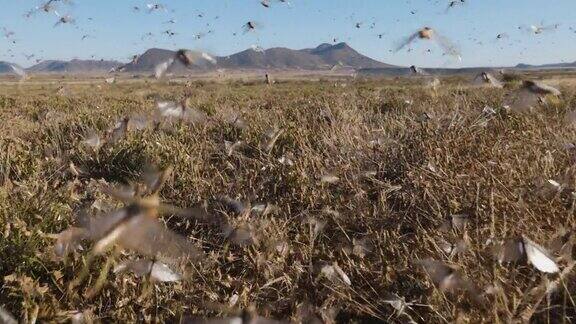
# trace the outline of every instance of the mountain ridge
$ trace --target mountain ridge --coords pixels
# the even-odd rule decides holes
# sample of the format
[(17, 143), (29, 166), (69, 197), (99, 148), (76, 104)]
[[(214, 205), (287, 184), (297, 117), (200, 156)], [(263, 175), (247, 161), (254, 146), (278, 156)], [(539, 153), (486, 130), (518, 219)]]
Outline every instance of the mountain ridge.
[[(213, 65), (209, 64), (199, 64), (189, 68), (179, 62), (175, 62), (168, 71), (170, 73), (183, 74), (195, 71), (205, 71), (221, 69), (240, 70), (329, 70), (342, 67), (353, 69), (371, 74), (379, 74), (379, 72), (398, 74), (403, 67), (393, 65), (375, 60), (358, 52), (344, 42), (334, 44), (322, 43), (313, 48), (293, 49), (282, 47), (276, 47), (265, 49), (250, 48), (227, 56), (220, 56), (214, 57), (217, 63)], [(117, 61), (72, 59), (68, 61), (64, 60), (46, 60), (24, 69), (30, 73), (106, 73), (122, 66), (121, 72), (137, 74), (146, 74), (153, 73), (156, 66), (174, 56), (177, 51), (159, 48), (150, 48), (138, 56), (137, 60), (125, 64)], [(555, 63), (539, 65), (533, 65), (521, 63), (508, 69), (539, 69), (576, 68), (576, 61), (571, 63)], [(431, 68), (443, 74), (451, 71), (489, 69), (485, 67), (472, 67), (468, 68)], [(0, 62), (0, 74), (10, 74), (14, 72), (9, 65), (21, 66), (8, 62)]]
[(45, 60), (25, 69), (27, 72), (38, 73), (89, 73), (106, 72), (123, 64), (117, 61), (95, 60), (89, 60), (73, 59), (69, 61), (61, 60)]
[(576, 61), (572, 62), (566, 63), (554, 63), (548, 64), (534, 65), (522, 63), (517, 64), (514, 68), (526, 69), (557, 68), (576, 68)]
[[(276, 47), (263, 50), (258, 50), (251, 48), (226, 56), (215, 57), (217, 63), (213, 65), (206, 64), (195, 66), (191, 69), (178, 62), (169, 68), (169, 73), (187, 73), (193, 70), (205, 70), (228, 69), (245, 70), (268, 69), (303, 70), (328, 70), (337, 65), (356, 69), (369, 68), (389, 68), (396, 66), (377, 61), (356, 51), (346, 43), (331, 44), (323, 43), (316, 47), (296, 50), (283, 47)], [(116, 61), (76, 60), (69, 61), (59, 60), (46, 60), (27, 68), (26, 71), (34, 73), (78, 73), (107, 72), (112, 69), (122, 66), (122, 72), (135, 73), (152, 73), (157, 65), (175, 56), (176, 51), (159, 48), (150, 48), (138, 56), (137, 60), (124, 64)]]
[[(215, 57), (217, 63), (213, 66), (205, 65), (195, 67), (201, 70), (212, 69), (277, 69), (300, 70), (327, 70), (337, 64), (358, 69), (363, 68), (378, 68), (395, 67), (392, 65), (380, 62), (359, 53), (344, 42), (333, 45), (324, 43), (315, 48), (296, 50), (283, 47), (275, 47), (263, 50), (251, 48), (226, 56)], [(153, 48), (146, 51), (134, 62), (128, 63), (124, 70), (128, 72), (151, 72), (155, 66), (174, 56), (175, 51)], [(171, 72), (185, 72), (185, 66), (171, 66)]]
[(20, 65), (13, 63), (2, 61), (0, 61), (0, 74), (14, 74), (14, 70), (13, 70), (12, 66), (16, 66), (18, 68), (22, 68)]

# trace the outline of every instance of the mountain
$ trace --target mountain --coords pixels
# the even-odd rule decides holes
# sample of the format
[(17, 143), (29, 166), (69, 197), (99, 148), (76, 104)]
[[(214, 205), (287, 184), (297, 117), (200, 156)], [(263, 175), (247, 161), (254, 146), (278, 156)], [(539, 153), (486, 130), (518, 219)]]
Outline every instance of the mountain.
[[(314, 48), (296, 50), (280, 47), (263, 50), (250, 49), (224, 57), (215, 57), (217, 64), (211, 64), (206, 60), (201, 60), (192, 67), (187, 67), (177, 61), (168, 69), (167, 73), (183, 74), (198, 70), (202, 71), (212, 69), (236, 69), (240, 70), (263, 69), (302, 70), (329, 70), (336, 66), (358, 69), (370, 69), (395, 68), (395, 66), (379, 62), (361, 54), (345, 43), (340, 43), (333, 45), (324, 43)], [(29, 73), (107, 73), (112, 69), (122, 66), (121, 72), (136, 73), (153, 73), (156, 66), (174, 57), (177, 52), (169, 50), (156, 48), (151, 48), (143, 53), (135, 61), (125, 64), (115, 61), (93, 60), (83, 60), (75, 59), (70, 61), (56, 60), (43, 61), (27, 69)], [(8, 70), (9, 66), (5, 63), (4, 70)], [(3, 69), (0, 64), (0, 74)]]
[[(489, 67), (466, 67), (464, 68), (424, 68), (425, 72), (433, 76), (464, 75), (475, 75), (482, 72), (487, 72), (494, 73), (503, 68)], [(398, 67), (394, 67), (390, 68), (375, 68), (357, 69), (358, 75), (375, 77), (384, 76), (392, 77), (413, 76), (413, 73), (410, 68)]]
[(16, 64), (14, 64), (7, 62), (0, 61), (0, 74), (16, 74), (11, 66), (15, 66), (19, 68), (20, 68), (20, 66)]
[(576, 60), (575, 62), (569, 63), (557, 63), (553, 64), (535, 65), (524, 64), (522, 63), (515, 66), (515, 68), (520, 69), (546, 69), (567, 68), (576, 68)]
[(306, 52), (284, 48), (271, 48), (263, 51), (257, 51), (253, 49), (249, 49), (226, 57), (221, 57), (217, 59), (219, 67), (223, 68), (234, 69), (301, 69), (305, 70), (322, 69), (331, 68), (321, 58)]
[(123, 71), (128, 72), (142, 72), (146, 71), (151, 73), (157, 65), (175, 56), (176, 52), (169, 50), (154, 48), (147, 50), (144, 54), (140, 55), (136, 63), (132, 62), (125, 65)]
[(111, 69), (120, 66), (122, 63), (115, 61), (93, 60), (84, 60), (74, 59), (70, 61), (52, 60), (46, 60), (26, 69), (28, 72), (39, 73), (98, 73), (107, 72)]
[[(175, 57), (176, 51), (154, 48), (152, 48), (140, 55), (137, 60), (124, 65), (121, 70), (122, 72), (145, 73), (153, 73), (157, 65)], [(209, 64), (207, 60), (201, 59), (192, 67), (186, 67), (184, 64), (177, 60), (173, 63), (167, 71), (169, 73), (176, 73), (178, 74), (187, 73), (193, 70), (204, 70), (216, 67), (210, 64)]]
[[(394, 66), (379, 62), (360, 54), (345, 43), (340, 43), (335, 45), (322, 44), (315, 48), (298, 50), (279, 47), (262, 50), (249, 49), (224, 57), (216, 57), (217, 64), (213, 65), (207, 64), (201, 64), (190, 69), (178, 62), (173, 65), (168, 72), (177, 73), (186, 73), (192, 70), (219, 69), (241, 69), (245, 70), (256, 69), (315, 70), (327, 70), (336, 65), (354, 68), (385, 68)], [(151, 73), (157, 65), (175, 56), (175, 51), (153, 48), (143, 53), (135, 63), (128, 63), (122, 71), (129, 72)]]
[(218, 64), (220, 68), (243, 69), (297, 69), (308, 70), (329, 69), (336, 65), (340, 65), (358, 69), (361, 68), (385, 68), (394, 66), (376, 61), (357, 52), (345, 43), (341, 43), (333, 45), (324, 43), (315, 48), (298, 50), (294, 50), (286, 48), (273, 48), (262, 51), (258, 51), (250, 49), (225, 57), (218, 58)]
[(387, 64), (374, 60), (359, 53), (355, 50), (345, 43), (340, 43), (333, 45), (324, 43), (315, 48), (316, 49), (308, 50), (312, 54), (321, 57), (324, 61), (330, 65), (340, 64), (346, 66), (357, 68), (387, 68), (396, 67), (393, 65)]
[[(185, 74), (195, 71), (201, 71), (221, 69), (240, 70), (330, 70), (340, 67), (357, 70), (360, 74), (374, 76), (381, 75), (396, 76), (409, 75), (409, 69), (402, 67), (383, 63), (368, 57), (356, 51), (345, 42), (335, 44), (323, 43), (314, 48), (308, 48), (297, 50), (282, 47), (270, 48), (265, 50), (255, 49), (248, 49), (228, 56), (216, 57), (216, 64), (212, 64), (208, 59), (201, 59), (191, 67), (187, 67), (178, 61), (171, 65), (167, 72), (177, 74)], [(33, 73), (106, 73), (115, 68), (122, 67), (121, 72), (149, 74), (154, 73), (155, 67), (175, 56), (175, 51), (157, 48), (152, 48), (139, 55), (136, 61), (125, 64), (115, 61), (93, 60), (83, 60), (75, 59), (70, 61), (56, 60), (43, 61), (24, 70)], [(430, 73), (443, 75), (476, 73), (486, 70), (493, 70), (499, 68), (475, 67), (467, 68), (436, 68), (426, 69)], [(576, 69), (576, 61), (571, 63), (565, 63), (538, 65), (520, 64), (508, 69), (528, 70), (533, 69)], [(14, 73), (10, 63), (0, 61), (0, 74), (10, 74)]]
[[(571, 70), (576, 69), (576, 61), (571, 63), (559, 63), (539, 65), (531, 65), (522, 63), (512, 67), (475, 67), (453, 68), (425, 68), (425, 71), (432, 75), (462, 75), (466, 74), (473, 75), (482, 72), (490, 72), (495, 74), (504, 69), (510, 71), (516, 71), (521, 72), (524, 70), (546, 70), (569, 69)], [(404, 76), (411, 75), (409, 68), (397, 67), (389, 67), (387, 68), (368, 68), (358, 69), (357, 71), (360, 75), (376, 77), (379, 76)]]

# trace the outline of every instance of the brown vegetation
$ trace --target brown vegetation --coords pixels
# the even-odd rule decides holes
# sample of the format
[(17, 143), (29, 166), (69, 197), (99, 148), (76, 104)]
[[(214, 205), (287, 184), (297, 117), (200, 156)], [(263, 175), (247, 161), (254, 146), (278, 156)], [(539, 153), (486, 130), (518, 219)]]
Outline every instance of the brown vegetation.
[[(0, 305), (23, 320), (64, 321), (79, 315), (106, 322), (163, 321), (192, 317), (230, 316), (250, 308), (263, 317), (311, 323), (313, 319), (325, 321), (372, 320), (431, 322), (506, 322), (530, 318), (542, 321), (574, 320), (575, 292), (570, 230), (575, 228), (575, 130), (564, 118), (576, 101), (573, 88), (564, 88), (561, 98), (530, 114), (512, 114), (502, 108), (508, 88), (468, 88), (450, 84), (434, 91), (417, 86), (384, 85), (379, 82), (280, 82), (274, 85), (230, 83), (110, 83), (97, 85), (17, 84), (0, 88), (0, 252)], [(93, 243), (84, 239), (83, 248), (62, 261), (54, 255), (55, 235), (78, 224), (81, 215), (92, 216), (125, 206), (102, 190), (103, 183), (115, 186), (137, 182), (148, 165), (174, 169), (159, 193), (162, 202), (194, 213), (167, 212), (159, 220), (205, 253), (202, 261), (186, 263), (181, 282), (161, 283), (125, 272), (107, 271), (123, 260), (141, 258), (133, 249), (94, 255), (86, 280), (73, 290), (68, 288), (79, 277)], [(127, 135), (95, 149), (84, 142), (96, 134), (102, 136), (124, 117), (155, 117), (157, 100), (182, 101), (189, 107), (206, 115), (202, 120), (161, 122), (139, 131), (129, 123)], [(500, 241), (524, 236), (548, 249), (560, 268), (560, 274), (544, 274), (521, 258), (514, 263), (499, 262)], [(108, 275), (98, 293), (87, 294), (104, 276)], [(566, 230), (560, 240), (553, 240), (562, 227)]]

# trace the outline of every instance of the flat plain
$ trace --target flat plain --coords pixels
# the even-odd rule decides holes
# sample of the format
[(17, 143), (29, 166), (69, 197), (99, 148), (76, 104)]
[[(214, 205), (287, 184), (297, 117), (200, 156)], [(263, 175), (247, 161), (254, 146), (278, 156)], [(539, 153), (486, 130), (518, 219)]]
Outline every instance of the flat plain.
[[(471, 86), (465, 77), (446, 78), (438, 89), (425, 88), (418, 79), (292, 80), (266, 85), (260, 81), (183, 81), (119, 80), (109, 85), (102, 79), (39, 79), (22, 82), (2, 81), (0, 97), (0, 305), (25, 321), (65, 322), (75, 318), (90, 322), (178, 321), (192, 317), (210, 318), (239, 315), (243, 309), (271, 319), (308, 323), (381, 321), (398, 322), (574, 322), (576, 293), (571, 247), (576, 195), (576, 131), (568, 114), (576, 107), (576, 89), (570, 75), (534, 74), (559, 87), (563, 94), (531, 113), (517, 114), (504, 109), (507, 95), (520, 85), (511, 81), (502, 89)], [(101, 191), (101, 183), (117, 186), (136, 183), (149, 166), (174, 170), (158, 194), (163, 202), (186, 209), (202, 209), (204, 217), (180, 217), (169, 213), (160, 218), (164, 226), (183, 236), (206, 254), (203, 261), (186, 265), (189, 269), (178, 282), (157, 283), (146, 276), (112, 272), (106, 266), (141, 257), (127, 249), (96, 256), (85, 281), (73, 290), (68, 287), (81, 272), (92, 243), (83, 240), (82, 247), (64, 260), (54, 257), (55, 235), (78, 223), (79, 214), (100, 215), (124, 205)], [(525, 236), (549, 250), (561, 269), (561, 274), (543, 274), (524, 260), (503, 264), (497, 258), (500, 241)], [(188, 122), (158, 120), (157, 101), (183, 101), (204, 117)], [(102, 137), (124, 117), (149, 124), (129, 124), (123, 138), (94, 149), (84, 141), (95, 134)], [(424, 269), (434, 261), (442, 262), (451, 281)], [(97, 294), (87, 294), (105, 270), (107, 277)], [(559, 250), (554, 250), (555, 237), (567, 238)]]

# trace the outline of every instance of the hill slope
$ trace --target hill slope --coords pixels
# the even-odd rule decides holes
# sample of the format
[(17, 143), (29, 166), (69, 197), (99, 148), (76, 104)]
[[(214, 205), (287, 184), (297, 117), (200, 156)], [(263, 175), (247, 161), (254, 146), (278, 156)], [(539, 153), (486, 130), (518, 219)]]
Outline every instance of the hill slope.
[(356, 68), (376, 68), (395, 67), (395, 66), (377, 61), (361, 54), (345, 43), (340, 43), (333, 45), (324, 43), (314, 49), (310, 50), (310, 53), (321, 58), (325, 62), (330, 65), (340, 64)]
[(225, 68), (238, 68), (242, 69), (259, 68), (300, 69), (307, 69), (311, 70), (320, 69), (328, 69), (337, 64), (354, 68), (378, 68), (393, 67), (391, 65), (376, 61), (359, 53), (345, 43), (341, 43), (334, 45), (324, 43), (315, 48), (310, 49), (294, 50), (286, 48), (273, 48), (262, 51), (256, 51), (252, 49), (247, 50), (225, 57), (219, 58), (219, 66)]
[(7, 62), (1, 61), (0, 62), (0, 74), (14, 74), (14, 70), (12, 69), (11, 65), (13, 65), (17, 67), (21, 67), (19, 65)]
[[(148, 50), (138, 57), (138, 59), (123, 66), (122, 72), (151, 73), (153, 72), (156, 66), (176, 56), (176, 51), (154, 48)], [(169, 68), (167, 72), (180, 74), (183, 73), (188, 73), (194, 70), (204, 70), (218, 68), (204, 59), (200, 59), (195, 65), (188, 67), (176, 60)]]
[(539, 65), (534, 65), (526, 64), (522, 63), (515, 66), (516, 68), (523, 69), (536, 69), (557, 68), (576, 68), (576, 60), (575, 62), (569, 63), (558, 63)]
[(43, 61), (25, 70), (35, 73), (90, 73), (107, 72), (113, 68), (121, 65), (121, 63), (116, 61), (92, 60), (82, 60), (74, 59), (70, 61), (52, 60)]
[[(385, 68), (394, 66), (376, 61), (357, 52), (345, 43), (340, 43), (335, 45), (323, 44), (315, 48), (309, 49), (296, 50), (280, 47), (260, 51), (249, 49), (224, 57), (217, 57), (217, 64), (198, 68), (253, 69), (285, 69), (308, 70), (328, 69), (337, 64), (354, 68)], [(154, 48), (148, 50), (140, 56), (137, 62), (126, 64), (125, 72), (152, 72), (155, 66), (174, 56), (175, 52), (163, 49)], [(176, 63), (169, 72), (185, 72), (185, 66)]]

